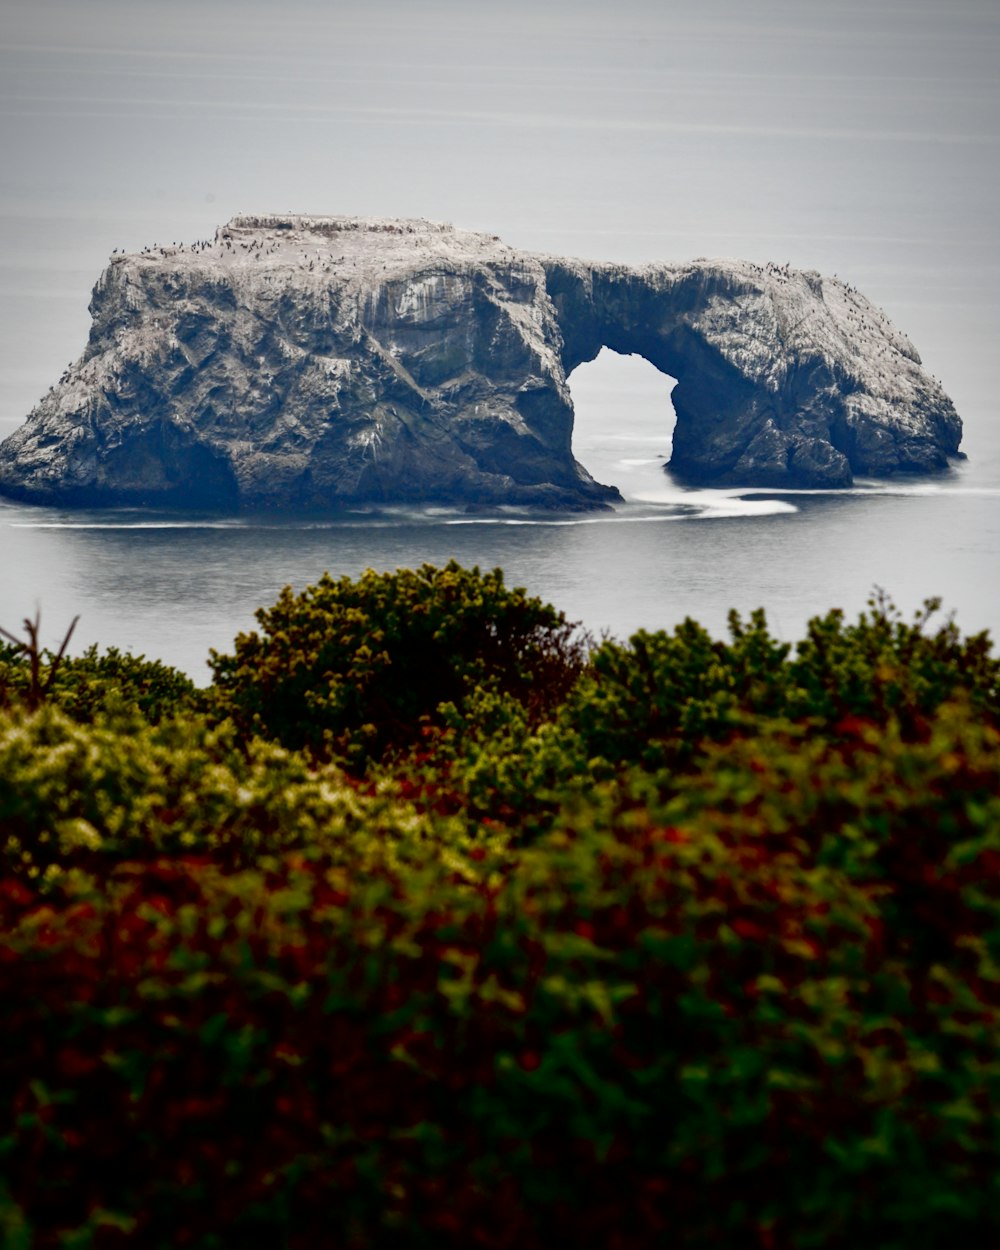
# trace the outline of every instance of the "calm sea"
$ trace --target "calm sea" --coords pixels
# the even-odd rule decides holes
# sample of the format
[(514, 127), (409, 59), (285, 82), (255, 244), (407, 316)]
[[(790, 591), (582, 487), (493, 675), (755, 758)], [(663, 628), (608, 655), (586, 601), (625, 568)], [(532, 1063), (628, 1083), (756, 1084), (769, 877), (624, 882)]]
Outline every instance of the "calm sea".
[[(505, 513), (477, 517), (440, 509), (284, 520), (37, 508), (0, 500), (0, 625), (11, 630), (40, 608), (44, 637), (53, 644), (78, 613), (74, 650), (95, 641), (169, 661), (203, 680), (209, 648), (226, 649), (238, 632), (252, 627), (254, 608), (271, 602), (285, 584), (301, 589), (327, 571), (338, 575), (448, 561), (503, 568), (507, 579), (554, 603), (596, 635), (673, 626), (690, 614), (721, 637), (729, 609), (765, 607), (775, 635), (794, 641), (810, 617), (836, 605), (853, 617), (878, 585), (909, 615), (929, 596), (940, 596), (966, 633), (987, 629), (1000, 636), (1000, 581), (995, 572), (1000, 543), (1000, 439), (985, 440), (989, 414), (979, 414), (969, 460), (943, 479), (887, 483), (861, 482), (852, 491), (791, 493), (685, 490), (664, 472), (671, 434), (670, 382), (644, 362), (603, 352), (595, 363), (578, 368), (571, 382), (577, 409), (574, 451), (596, 478), (619, 485), (628, 502), (610, 514), (558, 517)], [(3, 437), (19, 423), (11, 417), (0, 424)]]
[(966, 631), (1000, 631), (1000, 431), (997, 419), (1000, 250), (996, 206), (1000, 189), (1000, 7), (995, 0), (757, 0), (616, 0), (502, 0), (501, 4), (224, 0), (139, 4), (131, 0), (4, 0), (0, 61), (0, 436), (12, 431), (87, 341), (87, 294), (112, 251), (207, 237), (235, 212), (272, 211), (419, 216), (495, 233), (516, 248), (630, 263), (730, 256), (838, 274), (866, 293), (913, 342), (965, 419), (968, 461), (944, 480), (859, 486), (848, 493), (797, 495), (681, 490), (663, 474), (673, 423), (668, 382), (637, 361), (606, 356), (574, 373), (577, 455), (598, 478), (619, 485), (629, 501), (614, 513), (581, 517), (468, 516), (440, 511), (285, 521), (34, 509), (0, 502), (0, 624), (10, 630), (40, 607), (46, 641), (55, 642), (79, 613), (78, 645), (96, 641), (160, 657), (203, 677), (209, 647), (225, 649), (286, 583), (302, 588), (327, 570), (337, 574), (449, 560), (496, 567), (598, 633), (672, 626), (690, 614), (721, 635), (729, 609), (766, 608), (775, 633), (794, 640), (810, 616), (836, 605), (854, 616), (877, 584), (908, 613), (938, 595)]

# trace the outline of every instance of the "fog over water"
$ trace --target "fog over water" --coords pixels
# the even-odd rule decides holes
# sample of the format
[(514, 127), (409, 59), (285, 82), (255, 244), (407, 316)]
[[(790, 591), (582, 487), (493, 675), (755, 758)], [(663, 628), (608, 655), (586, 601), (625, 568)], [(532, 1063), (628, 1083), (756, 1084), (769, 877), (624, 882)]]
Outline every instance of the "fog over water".
[(199, 671), (209, 646), (224, 648), (286, 581), (300, 587), (320, 574), (449, 559), (497, 565), (598, 632), (670, 625), (691, 613), (721, 632), (727, 608), (766, 606), (778, 632), (794, 638), (809, 615), (835, 605), (855, 613), (878, 582), (909, 611), (927, 595), (940, 594), (964, 628), (1000, 630), (1000, 525), (998, 156), (1000, 11), (994, 0), (748, 3), (744, 0), (410, 4), (239, 0), (0, 0), (0, 436), (12, 431), (86, 343), (89, 292), (112, 250), (203, 238), (236, 212), (275, 211), (421, 216), (497, 233), (515, 247), (631, 262), (729, 255), (834, 272), (862, 290), (908, 334), (965, 419), (967, 463), (943, 480), (873, 485), (836, 495), (682, 491), (662, 473), (671, 431), (670, 382), (643, 362), (604, 354), (570, 379), (578, 412), (575, 453), (597, 477), (617, 483), (630, 502), (611, 515), (542, 520), (509, 513), (480, 519), (441, 511), (291, 522), (63, 511), (0, 503), (0, 624), (9, 628), (40, 604), (49, 640), (80, 612), (79, 640), (125, 645)]

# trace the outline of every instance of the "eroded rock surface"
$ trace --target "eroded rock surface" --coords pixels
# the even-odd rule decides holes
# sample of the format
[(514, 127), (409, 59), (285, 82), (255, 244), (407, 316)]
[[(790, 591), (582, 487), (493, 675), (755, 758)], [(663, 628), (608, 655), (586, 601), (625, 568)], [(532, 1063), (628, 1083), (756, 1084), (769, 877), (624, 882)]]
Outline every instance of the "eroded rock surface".
[(573, 458), (569, 373), (604, 347), (641, 355), (678, 380), (672, 396), (677, 415), (671, 468), (691, 482), (785, 487), (849, 485), (855, 476), (943, 470), (958, 449), (962, 424), (940, 386), (923, 370), (915, 350), (863, 296), (841, 282), (808, 272), (728, 260), (627, 267), (518, 252), (492, 236), (423, 221), (263, 216), (235, 218), (210, 241), (114, 257), (93, 291), (91, 335), (85, 352), (0, 448), (0, 492), (26, 500), (81, 505), (141, 505), (298, 510), (371, 503), (432, 502), (598, 508), (620, 497), (614, 487), (597, 484)]

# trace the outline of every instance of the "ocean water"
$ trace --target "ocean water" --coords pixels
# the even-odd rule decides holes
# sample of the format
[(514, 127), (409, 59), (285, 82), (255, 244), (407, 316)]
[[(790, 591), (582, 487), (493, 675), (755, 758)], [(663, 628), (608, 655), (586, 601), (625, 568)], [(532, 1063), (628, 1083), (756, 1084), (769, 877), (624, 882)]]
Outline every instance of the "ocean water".
[(728, 610), (766, 606), (775, 633), (794, 640), (810, 616), (837, 605), (853, 616), (880, 585), (909, 613), (937, 594), (966, 631), (1000, 631), (1000, 436), (996, 398), (1000, 391), (1000, 233), (997, 229), (1000, 8), (993, 0), (833, 0), (688, 3), (684, 0), (506, 0), (497, 6), (369, 0), (364, 5), (244, 0), (137, 5), (133, 0), (4, 0), (0, 100), (0, 437), (12, 431), (87, 342), (89, 291), (113, 250), (206, 237), (237, 212), (274, 211), (420, 216), (495, 233), (517, 248), (631, 263), (731, 256), (838, 274), (869, 296), (914, 343), (965, 419), (968, 461), (938, 481), (866, 483), (836, 495), (685, 491), (664, 474), (672, 423), (668, 381), (640, 362), (605, 355), (574, 373), (577, 455), (600, 479), (618, 484), (628, 501), (613, 513), (581, 517), (467, 516), (442, 510), (292, 521), (45, 510), (0, 501), (0, 626), (11, 629), (40, 608), (45, 639), (54, 644), (79, 613), (75, 646), (97, 641), (164, 658), (202, 677), (209, 647), (224, 649), (285, 583), (301, 588), (321, 575), (449, 560), (504, 568), (509, 579), (554, 602), (596, 634), (671, 626), (690, 614), (722, 634)]
[[(45, 641), (54, 646), (74, 616), (80, 615), (73, 650), (95, 641), (162, 659), (206, 680), (209, 648), (226, 650), (238, 632), (254, 627), (254, 609), (271, 602), (286, 583), (300, 590), (326, 571), (338, 575), (448, 561), (503, 569), (508, 580), (555, 604), (597, 637), (607, 633), (624, 638), (637, 629), (671, 628), (689, 615), (723, 637), (729, 610), (766, 609), (774, 634), (789, 641), (800, 637), (808, 618), (836, 606), (853, 617), (876, 587), (883, 587), (908, 616), (929, 596), (939, 596), (967, 634), (985, 629), (1000, 638), (1000, 582), (995, 573), (1000, 541), (1000, 446), (979, 442), (976, 455), (940, 479), (860, 483), (846, 492), (792, 492), (684, 489), (665, 472), (673, 419), (668, 380), (645, 362), (604, 352), (571, 377), (577, 415), (573, 449), (595, 477), (619, 486), (627, 502), (609, 513), (553, 516), (504, 511), (476, 516), (441, 508), (288, 519), (41, 508), (0, 500), (0, 626), (15, 631), (24, 617), (40, 610)], [(9, 418), (0, 436), (18, 424)]]

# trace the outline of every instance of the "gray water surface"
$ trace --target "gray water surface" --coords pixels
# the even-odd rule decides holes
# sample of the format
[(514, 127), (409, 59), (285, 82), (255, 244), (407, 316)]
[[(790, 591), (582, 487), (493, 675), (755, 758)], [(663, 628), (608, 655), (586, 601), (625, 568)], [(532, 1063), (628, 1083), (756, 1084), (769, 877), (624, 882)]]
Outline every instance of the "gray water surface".
[(1000, 229), (1000, 7), (995, 0), (759, 0), (497, 0), (492, 5), (394, 0), (172, 0), (168, 5), (116, 0), (0, 0), (0, 437), (14, 429), (87, 342), (89, 293), (113, 250), (206, 237), (237, 212), (290, 211), (427, 217), (498, 234), (514, 247), (632, 263), (732, 256), (834, 273), (860, 288), (908, 335), (965, 420), (968, 462), (943, 481), (860, 487), (843, 495), (775, 496), (681, 491), (662, 474), (670, 438), (669, 381), (607, 356), (573, 374), (577, 455), (599, 478), (617, 483), (631, 501), (612, 515), (562, 518), (469, 517), (441, 512), (289, 522), (66, 512), (0, 503), (0, 625), (11, 628), (40, 605), (46, 639), (56, 641), (74, 614), (82, 615), (76, 640), (127, 646), (203, 675), (208, 647), (225, 648), (286, 582), (300, 588), (321, 575), (450, 559), (495, 566), (597, 632), (672, 625), (689, 613), (720, 633), (728, 609), (766, 605), (776, 632), (793, 639), (810, 615), (836, 605), (854, 615), (878, 583), (910, 613), (928, 595), (940, 595), (966, 630), (999, 629), (1000, 477)]
[(644, 362), (606, 354), (575, 372), (572, 383), (577, 410), (575, 454), (596, 476), (620, 486), (628, 502), (609, 513), (558, 515), (501, 512), (473, 516), (450, 509), (401, 510), (289, 519), (41, 508), (0, 501), (0, 624), (9, 629), (40, 607), (45, 636), (53, 644), (75, 614), (81, 617), (73, 645), (112, 644), (166, 660), (203, 679), (209, 647), (225, 651), (238, 632), (253, 627), (253, 609), (271, 602), (286, 583), (301, 590), (325, 571), (338, 575), (448, 561), (504, 570), (508, 583), (528, 587), (596, 635), (674, 626), (689, 614), (722, 636), (729, 609), (766, 608), (774, 633), (789, 641), (800, 636), (808, 618), (836, 606), (854, 616), (879, 585), (909, 614), (931, 595), (940, 596), (966, 633), (986, 628), (1000, 636), (1000, 580), (995, 575), (1000, 539), (1000, 454), (995, 450), (937, 480), (860, 484), (850, 491), (790, 493), (683, 489), (664, 472), (671, 427), (669, 383)]

